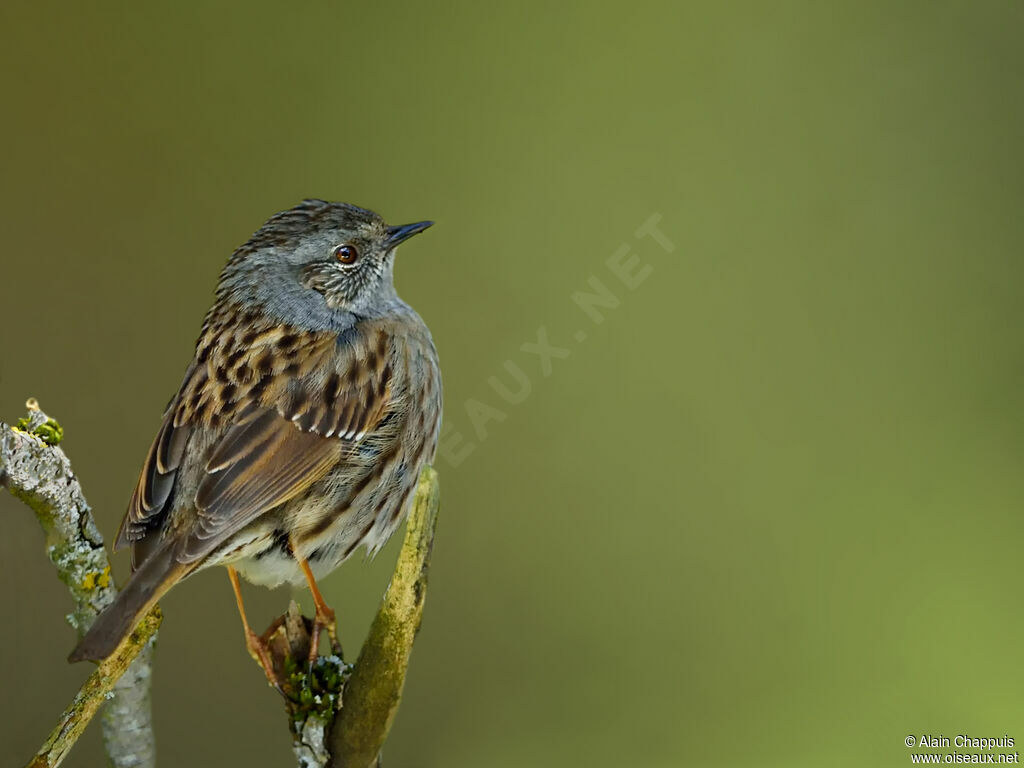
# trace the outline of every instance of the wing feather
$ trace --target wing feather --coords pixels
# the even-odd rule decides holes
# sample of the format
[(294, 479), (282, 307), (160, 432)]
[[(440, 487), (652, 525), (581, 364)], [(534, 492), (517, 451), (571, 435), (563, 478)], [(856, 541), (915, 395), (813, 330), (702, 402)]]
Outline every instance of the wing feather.
[[(128, 508), (115, 539), (114, 551), (140, 540), (152, 529), (158, 527), (167, 509), (179, 468), (184, 457), (186, 446), (192, 430), (189, 424), (176, 424), (174, 416), (183, 390), (195, 373), (196, 367), (194, 362), (187, 371), (182, 387), (167, 407), (159, 430), (149, 450)], [(137, 562), (133, 556), (133, 565)]]
[(253, 418), (231, 428), (211, 459), (210, 465), (218, 468), (208, 473), (196, 492), (195, 501), (198, 518), (179, 557), (182, 562), (191, 562), (208, 554), (234, 533), (266, 512), (299, 495), (324, 476), (337, 462), (342, 450), (341, 442), (301, 430), (272, 410), (264, 410)]

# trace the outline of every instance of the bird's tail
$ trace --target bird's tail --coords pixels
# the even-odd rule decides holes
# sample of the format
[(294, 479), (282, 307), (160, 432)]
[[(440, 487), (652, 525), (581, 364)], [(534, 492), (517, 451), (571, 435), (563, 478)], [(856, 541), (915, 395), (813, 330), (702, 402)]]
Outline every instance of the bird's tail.
[(124, 638), (132, 631), (138, 622), (174, 584), (186, 575), (190, 567), (177, 561), (172, 542), (167, 542), (151, 553), (131, 576), (112, 604), (101, 613), (68, 658), (70, 662), (103, 659), (110, 655)]

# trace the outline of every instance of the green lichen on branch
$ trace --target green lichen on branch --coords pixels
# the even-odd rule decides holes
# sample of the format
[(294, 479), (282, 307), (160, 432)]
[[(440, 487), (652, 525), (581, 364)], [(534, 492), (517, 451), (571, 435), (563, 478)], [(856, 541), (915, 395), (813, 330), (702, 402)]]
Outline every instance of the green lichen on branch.
[(351, 671), (351, 666), (346, 664), (337, 656), (322, 656), (317, 658), (311, 669), (307, 660), (308, 656), (304, 655), (297, 662), (292, 656), (286, 660), (285, 669), (287, 675), (284, 686), (292, 732), (293, 749), (299, 768), (320, 768), (328, 764), (330, 757), (327, 740), (342, 700), (342, 691)]
[(20, 419), (16, 424), (14, 428), (39, 438), (48, 445), (52, 446), (56, 446), (63, 440), (64, 432), (60, 424), (55, 420), (51, 418), (47, 418), (43, 423), (39, 424), (33, 425), (33, 418), (31, 416)]
[(310, 669), (305, 659), (298, 660), (290, 656), (285, 660), (285, 678), (284, 687), (292, 720), (299, 731), (304, 722), (311, 716), (317, 716), (323, 718), (332, 718), (340, 705), (342, 689), (350, 674), (352, 668), (336, 656), (319, 656)]

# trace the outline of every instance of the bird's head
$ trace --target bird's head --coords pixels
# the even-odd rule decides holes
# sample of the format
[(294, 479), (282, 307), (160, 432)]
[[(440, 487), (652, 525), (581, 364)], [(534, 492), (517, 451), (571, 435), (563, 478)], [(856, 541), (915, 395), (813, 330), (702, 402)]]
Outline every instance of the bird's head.
[(389, 227), (377, 213), (349, 204), (306, 199), (295, 207), (272, 216), (232, 257), (222, 274), (218, 295), (249, 305), (258, 305), (282, 321), (312, 327), (323, 325), (317, 319), (340, 315), (373, 316), (387, 309), (397, 298), (393, 282), (394, 255), (397, 245), (432, 225), (430, 221)]

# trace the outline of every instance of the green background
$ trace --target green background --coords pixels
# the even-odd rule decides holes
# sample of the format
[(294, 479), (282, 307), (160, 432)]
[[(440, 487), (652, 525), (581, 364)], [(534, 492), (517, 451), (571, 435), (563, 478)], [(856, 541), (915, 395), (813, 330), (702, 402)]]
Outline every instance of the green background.
[[(1022, 432), (1024, 12), (1019, 2), (519, 3), (262, 3), (167, 6), (5, 3), (2, 12), (0, 419), (15, 420), (31, 394), (66, 427), (65, 447), (107, 536), (115, 531), (165, 403), (179, 381), (224, 260), (269, 215), (309, 195), (358, 203), (398, 223), (431, 217), (438, 226), (401, 249), (397, 287), (431, 325), (442, 358), (449, 434), (439, 460), (444, 499), (426, 616), (384, 765), (421, 767), (909, 765), (908, 734), (1024, 737), (1024, 619), (1021, 612)], [(197, 576), (166, 597), (154, 692), (161, 765), (292, 765), (282, 709), (246, 653), (227, 578), (216, 569)], [(33, 753), (89, 669), (63, 663), (74, 637), (63, 619), (71, 604), (47, 560), (33, 515), (5, 494), (0, 500), (3, 635), (0, 760), (14, 766)], [(350, 656), (357, 650), (396, 557), (396, 539), (370, 564), (357, 557), (324, 583)], [(571, 298), (596, 277), (619, 301), (597, 324)], [(605, 264), (622, 243), (651, 274), (632, 291)], [(289, 594), (245, 588), (257, 627), (284, 610)], [(506, 360), (528, 375), (530, 394), (517, 405), (502, 401), (488, 379), (515, 388)], [(101, 764), (99, 727), (92, 727), (66, 765)], [(550, 363), (522, 349), (542, 328), (568, 355)], [(674, 251), (633, 232), (655, 213)], [(473, 400), (501, 412), (475, 425)]]

